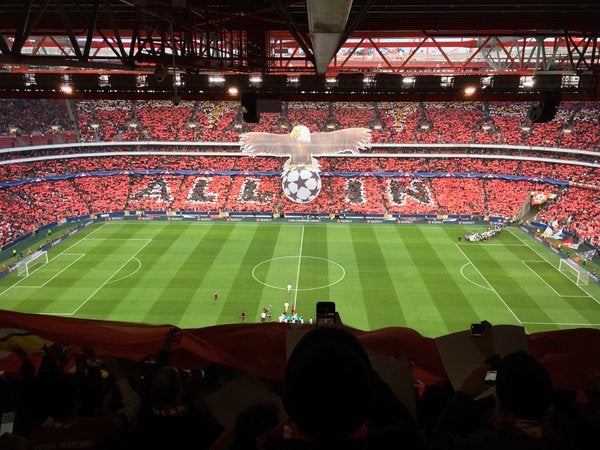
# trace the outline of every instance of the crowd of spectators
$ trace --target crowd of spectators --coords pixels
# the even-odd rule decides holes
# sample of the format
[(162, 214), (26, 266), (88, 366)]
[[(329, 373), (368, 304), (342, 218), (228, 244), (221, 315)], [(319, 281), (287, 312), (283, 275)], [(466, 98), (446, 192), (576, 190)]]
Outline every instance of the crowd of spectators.
[[(460, 213), (495, 214), (512, 217), (532, 189), (554, 192), (555, 188), (527, 182), (515, 183), (498, 180), (435, 179), (427, 180), (402, 177), (391, 179), (362, 176), (349, 179), (323, 175), (323, 192), (314, 203), (304, 205), (292, 204), (281, 195), (278, 177), (236, 175), (230, 178), (209, 172), (252, 171), (281, 172), (282, 161), (276, 158), (249, 158), (210, 156), (123, 155), (111, 157), (53, 159), (0, 165), (0, 180), (13, 181), (58, 175), (131, 170), (196, 170), (208, 172), (202, 176), (118, 175), (112, 180), (97, 175), (65, 181), (43, 182), (1, 190), (3, 222), (0, 231), (0, 243), (4, 244), (46, 222), (74, 215), (126, 209), (238, 210), (249, 211), (337, 212), (343, 210), (360, 213)], [(237, 142), (240, 133), (245, 131), (286, 132), (292, 124), (303, 123), (314, 132), (359, 125), (373, 128), (373, 143), (490, 143), (555, 147), (567, 146), (596, 152), (600, 145), (600, 135), (596, 121), (600, 108), (596, 103), (562, 103), (554, 122), (522, 126), (529, 105), (524, 103), (345, 103), (287, 103), (282, 114), (264, 113), (259, 124), (243, 124), (238, 102), (182, 102), (177, 106), (161, 101), (45, 101), (5, 100), (0, 103), (0, 124), (7, 131), (17, 128), (27, 135), (18, 136), (26, 144), (31, 144), (34, 135), (40, 140), (44, 131), (58, 126), (62, 134), (79, 135), (82, 141), (188, 140)], [(450, 173), (516, 175), (574, 182), (598, 187), (597, 167), (535, 160), (484, 159), (477, 156), (504, 155), (597, 163), (596, 155), (527, 150), (461, 149), (443, 149), (448, 158), (320, 158), (321, 172), (398, 173)], [(593, 219), (597, 211), (594, 190), (572, 188), (539, 215), (561, 221), (584, 239), (598, 243), (598, 228)], [(4, 159), (11, 159), (81, 153), (81, 149), (56, 147), (36, 151), (3, 153)], [(235, 147), (151, 147), (150, 150), (205, 152), (238, 151)], [(133, 145), (100, 147), (85, 152), (146, 151), (148, 147)], [(92, 193), (95, 185), (114, 192), (110, 198)], [(415, 149), (379, 148), (376, 152), (407, 153)], [(442, 151), (433, 148), (417, 150), (423, 154)], [(467, 153), (474, 157), (450, 157), (457, 153)], [(509, 196), (502, 191), (510, 185)], [(348, 193), (335, 197), (332, 192)]]
[[(423, 103), (384, 102), (378, 105), (371, 103), (321, 103), (291, 102), (286, 104), (281, 114), (263, 113), (259, 124), (243, 123), (239, 102), (211, 102), (207, 101), (185, 102), (175, 105), (166, 101), (79, 101), (69, 100), (73, 116), (69, 115), (66, 101), (46, 100), (3, 100), (0, 104), (0, 145), (9, 146), (32, 145), (32, 139), (18, 141), (13, 138), (14, 133), (24, 136), (48, 134), (54, 126), (64, 137), (63, 141), (73, 141), (77, 134), (82, 142), (154, 140), (238, 142), (240, 133), (248, 131), (283, 132), (293, 125), (304, 124), (314, 132), (361, 125), (372, 128), (374, 143), (468, 143), (524, 145), (574, 148), (596, 152), (600, 146), (598, 124), (592, 119), (600, 114), (600, 106), (592, 102), (562, 102), (554, 120), (548, 123), (531, 124), (526, 120), (528, 110), (532, 105), (528, 103), (439, 102)], [(48, 144), (48, 139), (36, 139), (34, 144)], [(60, 143), (53, 136), (49, 141)]]
[[(104, 354), (98, 356), (91, 345), (48, 344), (40, 361), (16, 344), (8, 350), (21, 360), (17, 369), (0, 374), (1, 414), (9, 416), (12, 430), (0, 436), (0, 448), (7, 450), (75, 448), (103, 449), (250, 450), (320, 449), (497, 450), (512, 448), (522, 450), (592, 450), (600, 444), (600, 378), (590, 365), (587, 382), (571, 388), (556, 385), (557, 376), (523, 348), (500, 352), (495, 329), (487, 320), (475, 325), (483, 327), (459, 345), (473, 352), (473, 357), (451, 363), (467, 373), (462, 382), (451, 384), (445, 376), (426, 383), (398, 367), (390, 379), (390, 369), (382, 364), (352, 330), (344, 328), (337, 314), (334, 325), (322, 326), (303, 325), (303, 333), (274, 379), (259, 379), (252, 370), (206, 361), (188, 366), (172, 357), (187, 330), (169, 329), (160, 348), (137, 361)], [(422, 349), (406, 348), (412, 354)]]
[(126, 131), (126, 124), (131, 118), (132, 105), (131, 102), (116, 100), (111, 101), (85, 102), (77, 102), (77, 121), (76, 125), (79, 130), (82, 142), (97, 141), (113, 141), (118, 140), (119, 133)]
[(0, 135), (5, 134), (10, 134), (26, 136), (33, 135), (41, 135), (51, 132), (53, 127), (58, 130), (73, 130), (73, 122), (69, 115), (65, 102), (46, 99), (27, 100), (29, 99), (0, 99)]
[[(533, 160), (513, 160), (474, 157), (400, 157), (396, 158), (384, 157), (323, 157), (318, 160), (321, 172), (347, 173), (345, 172), (402, 173), (406, 174), (419, 173), (445, 174), (443, 173), (513, 175), (566, 181), (598, 186), (599, 179), (598, 172), (594, 166), (584, 166)], [(206, 155), (199, 153), (195, 155), (121, 155), (97, 157), (83, 157), (24, 162), (0, 165), (0, 180), (13, 181), (56, 175), (115, 170), (163, 170), (240, 171), (281, 172), (285, 159), (273, 157), (249, 157)]]
[(592, 191), (585, 189), (574, 187), (564, 190), (560, 190), (557, 199), (550, 204), (549, 206), (538, 213), (537, 218), (544, 223), (551, 223), (558, 222), (565, 230), (575, 234), (582, 240), (587, 242), (597, 247), (600, 246), (600, 231), (596, 225), (600, 212), (598, 206), (600, 203), (600, 191)]
[(191, 372), (179, 371), (168, 364), (170, 346), (177, 335), (173, 328), (165, 339), (163, 346), (150, 363), (136, 365), (136, 371), (128, 370), (115, 358), (109, 355), (96, 355), (92, 348), (53, 344), (47, 348), (38, 367), (31, 361), (27, 352), (18, 346), (11, 349), (23, 360), (18, 374), (3, 374), (2, 379), (2, 412), (12, 411), (16, 412), (13, 432), (0, 437), (0, 448), (14, 450), (27, 449), (38, 450), (54, 448), (125, 449), (207, 449), (220, 435), (224, 429), (208, 411), (197, 394), (205, 389), (208, 378), (199, 371)]
[[(600, 184), (598, 172), (595, 168), (535, 161), (465, 158), (430, 158), (342, 157), (320, 158), (322, 191), (314, 202), (302, 205), (291, 202), (282, 194), (279, 175), (284, 160), (273, 157), (139, 155), (135, 156), (108, 156), (100, 158), (75, 158), (0, 165), (0, 177), (6, 181), (37, 180), (26, 184), (0, 190), (3, 220), (0, 230), (0, 242), (4, 244), (44, 224), (80, 215), (127, 210), (239, 211), (284, 213), (301, 212), (379, 214), (453, 214), (492, 215), (510, 218), (515, 216), (531, 192), (558, 193), (558, 186), (542, 182), (541, 178), (570, 181), (596, 186)], [(539, 213), (539, 220), (563, 221), (568, 230), (597, 246), (600, 227), (594, 219), (600, 214), (597, 190), (571, 187)], [(516, 181), (487, 177), (481, 175), (518, 175), (541, 181)], [(43, 181), (39, 178), (56, 175), (84, 175), (56, 181)], [(199, 174), (149, 173), (148, 171), (199, 171)], [(480, 174), (477, 178), (447, 178), (448, 174)], [(439, 174), (435, 177), (420, 178), (418, 174)], [(360, 174), (352, 177), (340, 176), (349, 172)], [(271, 176), (249, 172), (271, 172)], [(394, 177), (373, 175), (396, 173)], [(120, 171), (118, 176), (110, 171)]]

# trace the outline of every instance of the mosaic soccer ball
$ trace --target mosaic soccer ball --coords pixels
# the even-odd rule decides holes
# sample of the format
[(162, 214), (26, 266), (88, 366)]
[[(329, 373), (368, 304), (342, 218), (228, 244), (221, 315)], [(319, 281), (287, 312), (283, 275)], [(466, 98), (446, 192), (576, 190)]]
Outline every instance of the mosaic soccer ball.
[(321, 179), (317, 169), (303, 165), (290, 167), (282, 173), (282, 189), (286, 197), (293, 202), (302, 204), (312, 202), (319, 194), (321, 190)]

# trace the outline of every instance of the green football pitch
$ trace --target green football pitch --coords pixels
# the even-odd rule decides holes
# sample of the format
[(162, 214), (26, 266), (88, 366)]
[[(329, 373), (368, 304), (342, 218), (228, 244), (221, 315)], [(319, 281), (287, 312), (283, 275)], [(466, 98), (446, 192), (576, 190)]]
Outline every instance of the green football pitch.
[(578, 287), (573, 274), (560, 273), (558, 256), (517, 228), (506, 229), (495, 239), (478, 243), (456, 242), (465, 232), (483, 230), (475, 226), (253, 223), (135, 222), (109, 222), (89, 227), (55, 247), (48, 253), (49, 263), (32, 265), (28, 276), (11, 275), (0, 281), (0, 303), (5, 310), (84, 318), (156, 324), (173, 324), (185, 329), (240, 322), (240, 312), (247, 311), (247, 322), (258, 322), (262, 308), (271, 307), (275, 321), (287, 301), (306, 321), (314, 315), (316, 301), (334, 300), (344, 323), (358, 329), (369, 330), (392, 326), (407, 326), (431, 337), (465, 329), (472, 323), (486, 318), (495, 324), (522, 324), (528, 332), (581, 327), (600, 328), (600, 287), (592, 281), (587, 285)]

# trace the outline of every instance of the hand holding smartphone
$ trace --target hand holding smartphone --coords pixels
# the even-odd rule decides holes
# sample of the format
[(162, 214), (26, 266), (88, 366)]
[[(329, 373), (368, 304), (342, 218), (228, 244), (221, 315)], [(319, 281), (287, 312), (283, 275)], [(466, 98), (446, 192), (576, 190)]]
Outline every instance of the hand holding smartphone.
[(493, 325), (489, 322), (484, 320), (479, 323), (475, 323), (471, 325), (471, 340), (480, 352), (486, 359), (497, 353), (494, 348)]
[(103, 363), (103, 361), (101, 358), (95, 357), (93, 358), (88, 358), (86, 359), (86, 363), (88, 367), (102, 367)]
[(484, 378), (484, 383), (487, 385), (492, 385), (496, 383), (497, 370), (488, 370)]
[(472, 326), (470, 327), (472, 336), (481, 336), (483, 333), (485, 329), (485, 327), (483, 323), (475, 323), (470, 325)]
[(336, 311), (335, 302), (327, 301), (319, 301), (316, 306), (316, 310), (317, 326), (336, 326)]

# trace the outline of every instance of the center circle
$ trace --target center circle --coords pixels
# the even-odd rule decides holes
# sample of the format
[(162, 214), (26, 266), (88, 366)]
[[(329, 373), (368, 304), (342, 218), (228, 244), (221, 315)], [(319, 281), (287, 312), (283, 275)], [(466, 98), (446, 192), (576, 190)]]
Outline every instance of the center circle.
[[(259, 283), (271, 288), (281, 290), (287, 290), (288, 284), (292, 284), (292, 289), (299, 291), (308, 291), (326, 288), (336, 284), (343, 280), (345, 276), (345, 269), (339, 263), (325, 258), (310, 256), (282, 256), (265, 260), (255, 265), (252, 271), (252, 277)], [(312, 286), (303, 279), (302, 285), (310, 287), (299, 288), (293, 285), (296, 281), (299, 264), (300, 266), (300, 272), (308, 271), (320, 275), (329, 273), (329, 267), (333, 266), (338, 274), (334, 282), (318, 284)], [(267, 279), (267, 272), (271, 263), (278, 264), (280, 273), (285, 274), (289, 274), (290, 279), (281, 281), (282, 285), (280, 287), (278, 280), (271, 281)]]

